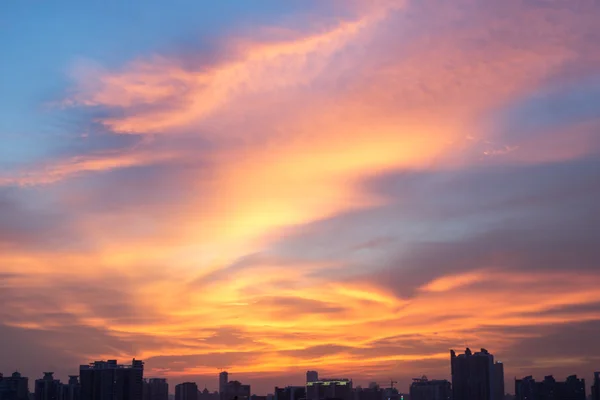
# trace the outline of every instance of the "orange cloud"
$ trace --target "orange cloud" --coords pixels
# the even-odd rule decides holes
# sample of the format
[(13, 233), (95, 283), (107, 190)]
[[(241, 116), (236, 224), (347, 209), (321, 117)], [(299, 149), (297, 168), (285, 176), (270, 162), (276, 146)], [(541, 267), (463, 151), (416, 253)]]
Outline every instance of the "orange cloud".
[(49, 162), (44, 165), (38, 165), (28, 170), (5, 176), (0, 176), (0, 186), (16, 185), (27, 186), (50, 184), (62, 180), (83, 174), (88, 173), (107, 171), (138, 166), (151, 165), (176, 159), (176, 154), (168, 152), (158, 152), (130, 150), (120, 151), (97, 153), (84, 156), (75, 156), (65, 160), (57, 160), (53, 162)]
[(384, 7), (378, 6), (367, 15), (355, 21), (342, 23), (326, 32), (278, 43), (254, 44), (238, 50), (239, 54), (235, 60), (204, 67), (199, 71), (188, 71), (173, 61), (162, 58), (134, 62), (121, 73), (101, 75), (92, 86), (86, 81), (95, 80), (95, 76), (85, 76), (82, 89), (68, 104), (96, 105), (127, 108), (152, 104), (167, 106), (166, 102), (176, 105), (170, 109), (153, 109), (147, 112), (136, 111), (123, 118), (111, 118), (101, 121), (117, 133), (159, 133), (204, 119), (236, 98), (245, 94), (258, 93), (267, 94), (274, 91), (308, 84), (327, 69), (333, 56), (383, 18), (389, 6)]
[[(57, 203), (78, 213), (70, 234), (84, 242), (80, 247), (32, 252), (12, 249), (0, 255), (3, 272), (22, 275), (6, 284), (14, 291), (32, 296), (14, 296), (0, 314), (7, 325), (23, 329), (57, 331), (67, 324), (34, 303), (35, 295), (51, 292), (52, 308), (72, 325), (100, 331), (127, 346), (85, 349), (84, 357), (94, 358), (171, 356), (182, 358), (182, 367), (166, 373), (175, 376), (213, 373), (218, 362), (236, 372), (273, 372), (320, 364), (335, 371), (391, 372), (398, 362), (445, 359), (445, 347), (485, 339), (506, 347), (519, 338), (504, 332), (488, 333), (486, 326), (508, 327), (556, 324), (600, 319), (598, 311), (584, 310), (565, 315), (558, 308), (600, 303), (599, 279), (592, 273), (505, 272), (513, 265), (482, 266), (475, 272), (440, 276), (422, 285), (412, 298), (404, 298), (366, 276), (358, 281), (346, 258), (315, 261), (298, 254), (298, 261), (266, 256), (247, 259), (249, 254), (270, 254), (272, 242), (284, 235), (283, 230), (350, 212), (389, 205), (391, 199), (363, 188), (365, 180), (395, 171), (470, 168), (470, 161), (461, 157), (471, 134), (481, 136), (479, 117), (493, 107), (501, 105), (531, 90), (579, 56), (571, 50), (579, 39), (543, 15), (516, 12), (516, 20), (486, 15), (483, 21), (454, 27), (454, 33), (421, 34), (401, 45), (385, 30), (388, 17), (410, 24), (400, 11), (369, 10), (365, 16), (322, 32), (281, 41), (240, 46), (234, 57), (192, 71), (174, 58), (155, 57), (133, 62), (119, 72), (103, 72), (82, 86), (70, 102), (84, 107), (97, 106), (121, 109), (123, 116), (100, 119), (116, 133), (165, 134), (132, 150), (76, 156), (0, 178), (0, 185), (38, 185), (63, 181), (67, 189), (53, 193)], [(168, 197), (157, 207), (139, 198), (109, 212), (91, 212), (83, 206), (98, 200), (85, 188), (68, 186), (70, 176), (94, 177), (93, 173), (160, 164), (186, 164), (169, 178), (175, 186), (186, 189), (184, 200)], [(513, 25), (534, 27), (503, 43), (496, 31), (509, 32)], [(416, 337), (436, 349), (414, 353), (406, 342)], [(455, 15), (454, 5), (442, 5), (436, 20)], [(207, 151), (188, 145), (190, 137), (207, 141)], [(564, 159), (585, 154), (582, 149), (565, 152)], [(108, 288), (113, 296), (86, 296), (87, 291), (101, 293)], [(367, 265), (368, 272), (375, 274), (381, 265)], [(316, 357), (310, 349), (317, 346), (325, 354)], [(114, 186), (134, 196), (136, 190)], [(58, 282), (71, 284), (57, 290)], [(320, 91), (323, 81), (332, 86)]]

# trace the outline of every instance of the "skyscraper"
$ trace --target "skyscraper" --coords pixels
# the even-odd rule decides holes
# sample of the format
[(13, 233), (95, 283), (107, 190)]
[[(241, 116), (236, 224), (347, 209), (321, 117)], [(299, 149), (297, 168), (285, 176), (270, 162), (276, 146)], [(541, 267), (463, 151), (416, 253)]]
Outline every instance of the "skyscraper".
[(70, 375), (68, 383), (63, 385), (63, 400), (81, 400), (81, 387), (77, 375)]
[(473, 353), (468, 347), (464, 354), (456, 355), (455, 351), (451, 349), (451, 364), (452, 384), (453, 400), (502, 400), (503, 394), (500, 397), (500, 391), (504, 392), (503, 375), (503, 365), (494, 364), (494, 356), (486, 350), (482, 348), (480, 352)]
[(538, 386), (532, 376), (528, 376), (521, 379), (515, 379), (515, 400), (538, 400)]
[(5, 377), (0, 373), (0, 400), (29, 400), (28, 378), (22, 376), (19, 372), (15, 372), (9, 377)]
[(410, 396), (411, 400), (452, 400), (452, 390), (450, 382), (446, 380), (429, 380), (425, 375), (421, 378), (414, 378), (410, 388)]
[(571, 375), (563, 382), (558, 383), (558, 390), (559, 400), (586, 400), (586, 394), (585, 381), (584, 379), (580, 379), (575, 375)]
[(318, 372), (313, 370), (310, 370), (306, 372), (306, 382), (314, 382), (318, 381)]
[(228, 381), (228, 374), (225, 370), (219, 374), (219, 392), (221, 400), (230, 400), (234, 399), (241, 400), (249, 400), (251, 393), (251, 389), (250, 385), (245, 385), (238, 381)]
[(198, 388), (196, 383), (192, 382), (185, 382), (180, 384), (176, 385), (175, 390), (175, 400), (197, 400), (198, 394)]
[(143, 361), (133, 359), (132, 364), (128, 365), (118, 364), (116, 360), (100, 361), (96, 361), (88, 365), (80, 365), (81, 395), (81, 400), (142, 400), (143, 394)]
[(493, 378), (492, 387), (494, 392), (493, 395), (493, 400), (503, 400), (506, 393), (505, 391), (504, 374), (504, 364), (498, 361), (493, 364)]
[(162, 378), (151, 378), (148, 380), (144, 380), (144, 385), (143, 396), (144, 400), (168, 400), (168, 394), (169, 396), (168, 388), (168, 384), (166, 379)]
[(594, 375), (594, 380), (593, 385), (591, 389), (591, 392), (592, 400), (600, 400), (600, 372), (595, 372)]
[(226, 371), (222, 371), (219, 375), (219, 393), (221, 394), (225, 393), (227, 387), (228, 379), (228, 372)]
[(62, 392), (63, 386), (60, 381), (53, 378), (53, 372), (44, 372), (44, 377), (35, 381), (35, 400), (63, 400), (63, 394)]

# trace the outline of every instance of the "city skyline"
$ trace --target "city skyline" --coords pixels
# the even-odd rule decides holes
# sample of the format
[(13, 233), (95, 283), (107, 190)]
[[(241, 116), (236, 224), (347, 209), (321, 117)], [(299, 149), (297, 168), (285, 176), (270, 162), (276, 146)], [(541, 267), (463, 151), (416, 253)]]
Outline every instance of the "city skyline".
[(488, 348), (503, 365), (507, 391), (512, 377), (581, 376), (589, 381), (600, 366), (600, 57), (600, 2), (596, 0), (243, 0), (105, 1), (56, 0), (43, 2), (1, 1), (0, 9), (0, 372), (21, 371), (34, 380), (47, 370), (64, 381), (83, 360), (145, 360), (145, 375), (167, 378), (173, 384), (196, 380), (200, 388), (222, 368), (257, 389), (302, 382), (306, 370), (316, 369), (325, 377), (352, 377), (358, 382), (398, 380), (405, 387), (422, 375), (449, 380), (448, 349)]
[[(448, 378), (420, 376), (412, 378), (410, 384), (403, 389), (404, 383), (398, 380), (358, 382), (351, 377), (329, 376), (325, 377), (316, 370), (307, 370), (302, 381), (280, 383), (267, 389), (260, 385), (258, 391), (250, 384), (230, 379), (230, 372), (223, 370), (207, 381), (217, 380), (216, 388), (209, 389), (210, 385), (199, 383), (195, 380), (175, 381), (162, 377), (144, 375), (144, 361), (133, 359), (130, 364), (123, 364), (115, 360), (101, 360), (79, 366), (79, 375), (68, 375), (68, 382), (63, 382), (51, 372), (44, 372), (41, 378), (31, 380), (18, 371), (4, 375), (0, 372), (0, 400), (25, 400), (25, 397), (6, 397), (4, 390), (12, 386), (15, 394), (23, 392), (22, 384), (3, 385), (2, 379), (16, 379), (23, 384), (37, 400), (104, 400), (92, 396), (89, 391), (107, 384), (131, 394), (126, 400), (136, 400), (140, 395), (145, 400), (162, 400), (169, 396), (175, 396), (176, 400), (250, 400), (255, 396), (275, 395), (275, 400), (383, 400), (378, 397), (390, 397), (382, 394), (387, 390), (412, 400), (506, 400), (508, 395), (511, 400), (589, 400), (600, 400), (600, 371), (591, 372), (592, 378), (570, 374), (563, 383), (552, 374), (538, 377), (532, 375), (510, 378), (504, 376), (504, 363), (494, 360), (494, 355), (483, 348), (476, 352), (467, 347), (463, 354), (457, 354), (455, 350), (450, 350)], [(582, 390), (582, 397), (548, 397), (557, 387), (570, 387), (576, 391)], [(373, 398), (373, 389), (384, 391)], [(114, 392), (115, 388), (105, 391)], [(131, 382), (137, 382), (138, 388)], [(48, 392), (53, 395), (41, 395)], [(279, 394), (283, 399), (276, 399)]]

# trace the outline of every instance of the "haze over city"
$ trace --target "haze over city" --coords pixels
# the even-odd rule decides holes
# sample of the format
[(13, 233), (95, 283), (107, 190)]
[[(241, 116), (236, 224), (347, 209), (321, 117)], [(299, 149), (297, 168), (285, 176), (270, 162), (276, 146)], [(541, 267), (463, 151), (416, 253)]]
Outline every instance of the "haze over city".
[(225, 370), (263, 395), (276, 386), (305, 384), (307, 370), (316, 369), (324, 377), (353, 379), (355, 384), (396, 381), (403, 389), (421, 375), (450, 380), (449, 349), (487, 348), (503, 363), (507, 391), (513, 392), (515, 377), (555, 375), (560, 380), (577, 373), (589, 383), (600, 362), (600, 2), (593, 0), (421, 0), (101, 1), (60, 0), (44, 2), (1, 2), (0, 18), (0, 373), (20, 372), (32, 381), (50, 370), (65, 383), (82, 365), (98, 360), (144, 360), (144, 376), (167, 378), (172, 387), (188, 380), (216, 391), (218, 373)]

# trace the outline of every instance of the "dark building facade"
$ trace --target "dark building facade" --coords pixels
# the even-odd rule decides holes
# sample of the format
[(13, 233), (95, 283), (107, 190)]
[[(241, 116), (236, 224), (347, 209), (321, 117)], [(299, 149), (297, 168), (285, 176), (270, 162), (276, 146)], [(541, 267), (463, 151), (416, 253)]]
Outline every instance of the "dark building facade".
[(234, 380), (235, 381), (229, 381), (226, 386), (224, 392), (221, 397), (222, 400), (248, 400), (251, 395), (251, 389), (250, 385), (246, 385)]
[(35, 387), (34, 392), (35, 396), (35, 400), (63, 400), (63, 386), (60, 381), (53, 378), (53, 372), (44, 372), (44, 377), (40, 379), (35, 380)]
[(97, 361), (87, 365), (80, 365), (81, 400), (143, 400), (143, 361), (133, 359), (130, 365), (118, 364), (116, 360), (101, 361)]
[(185, 382), (180, 384), (176, 385), (175, 390), (175, 400), (197, 400), (198, 396), (198, 388), (196, 383), (192, 382)]
[(366, 388), (357, 387), (354, 391), (355, 395), (355, 400), (384, 400), (384, 392), (377, 383), (373, 382)]
[(306, 372), (306, 382), (315, 382), (319, 380), (318, 377), (318, 372), (313, 370), (310, 370)]
[(198, 394), (198, 400), (220, 400), (220, 396), (219, 392), (215, 391), (216, 392), (210, 392), (205, 386), (204, 390), (200, 391)]
[(446, 380), (430, 380), (424, 376), (421, 378), (414, 378), (410, 388), (410, 400), (452, 400), (452, 390), (451, 383)]
[(168, 400), (169, 394), (169, 387), (166, 379), (162, 378), (152, 378), (143, 381), (143, 400)]
[(228, 376), (228, 372), (226, 371), (222, 371), (219, 375), (219, 391), (220, 395), (226, 392), (228, 381), (229, 383)]
[(5, 377), (0, 373), (0, 400), (29, 400), (28, 378), (22, 376), (19, 372), (15, 372), (9, 377)]
[(504, 376), (504, 367), (503, 363), (499, 362), (495, 362), (493, 365), (493, 382), (492, 389), (494, 392), (492, 398), (495, 400), (504, 400), (505, 395), (506, 393), (505, 389)]
[(302, 386), (289, 386), (284, 388), (274, 387), (274, 400), (300, 400), (306, 398), (306, 387)]
[(537, 382), (530, 376), (515, 381), (515, 400), (586, 400), (585, 379), (578, 379), (576, 375), (569, 376), (564, 382), (557, 382), (554, 377), (550, 375), (545, 377), (542, 382)]
[(219, 374), (219, 390), (220, 400), (249, 400), (251, 393), (251, 385), (245, 385), (238, 381), (228, 381), (228, 373), (224, 371)]
[(320, 380), (306, 383), (306, 396), (307, 400), (323, 400), (330, 399), (349, 400), (353, 400), (354, 395), (352, 379), (322, 379)]
[(538, 399), (538, 386), (532, 376), (528, 376), (521, 379), (515, 379), (515, 400), (534, 400)]
[(79, 380), (77, 375), (70, 375), (68, 383), (62, 385), (62, 400), (81, 400), (81, 388)]
[(594, 375), (594, 381), (591, 390), (591, 394), (592, 400), (600, 400), (600, 372), (595, 372)]
[(454, 400), (502, 400), (504, 396), (499, 397), (500, 391), (504, 391), (503, 374), (503, 366), (499, 363), (494, 363), (494, 356), (485, 349), (475, 353), (474, 354), (468, 347), (464, 354), (457, 355), (454, 350), (451, 350), (452, 396)]

